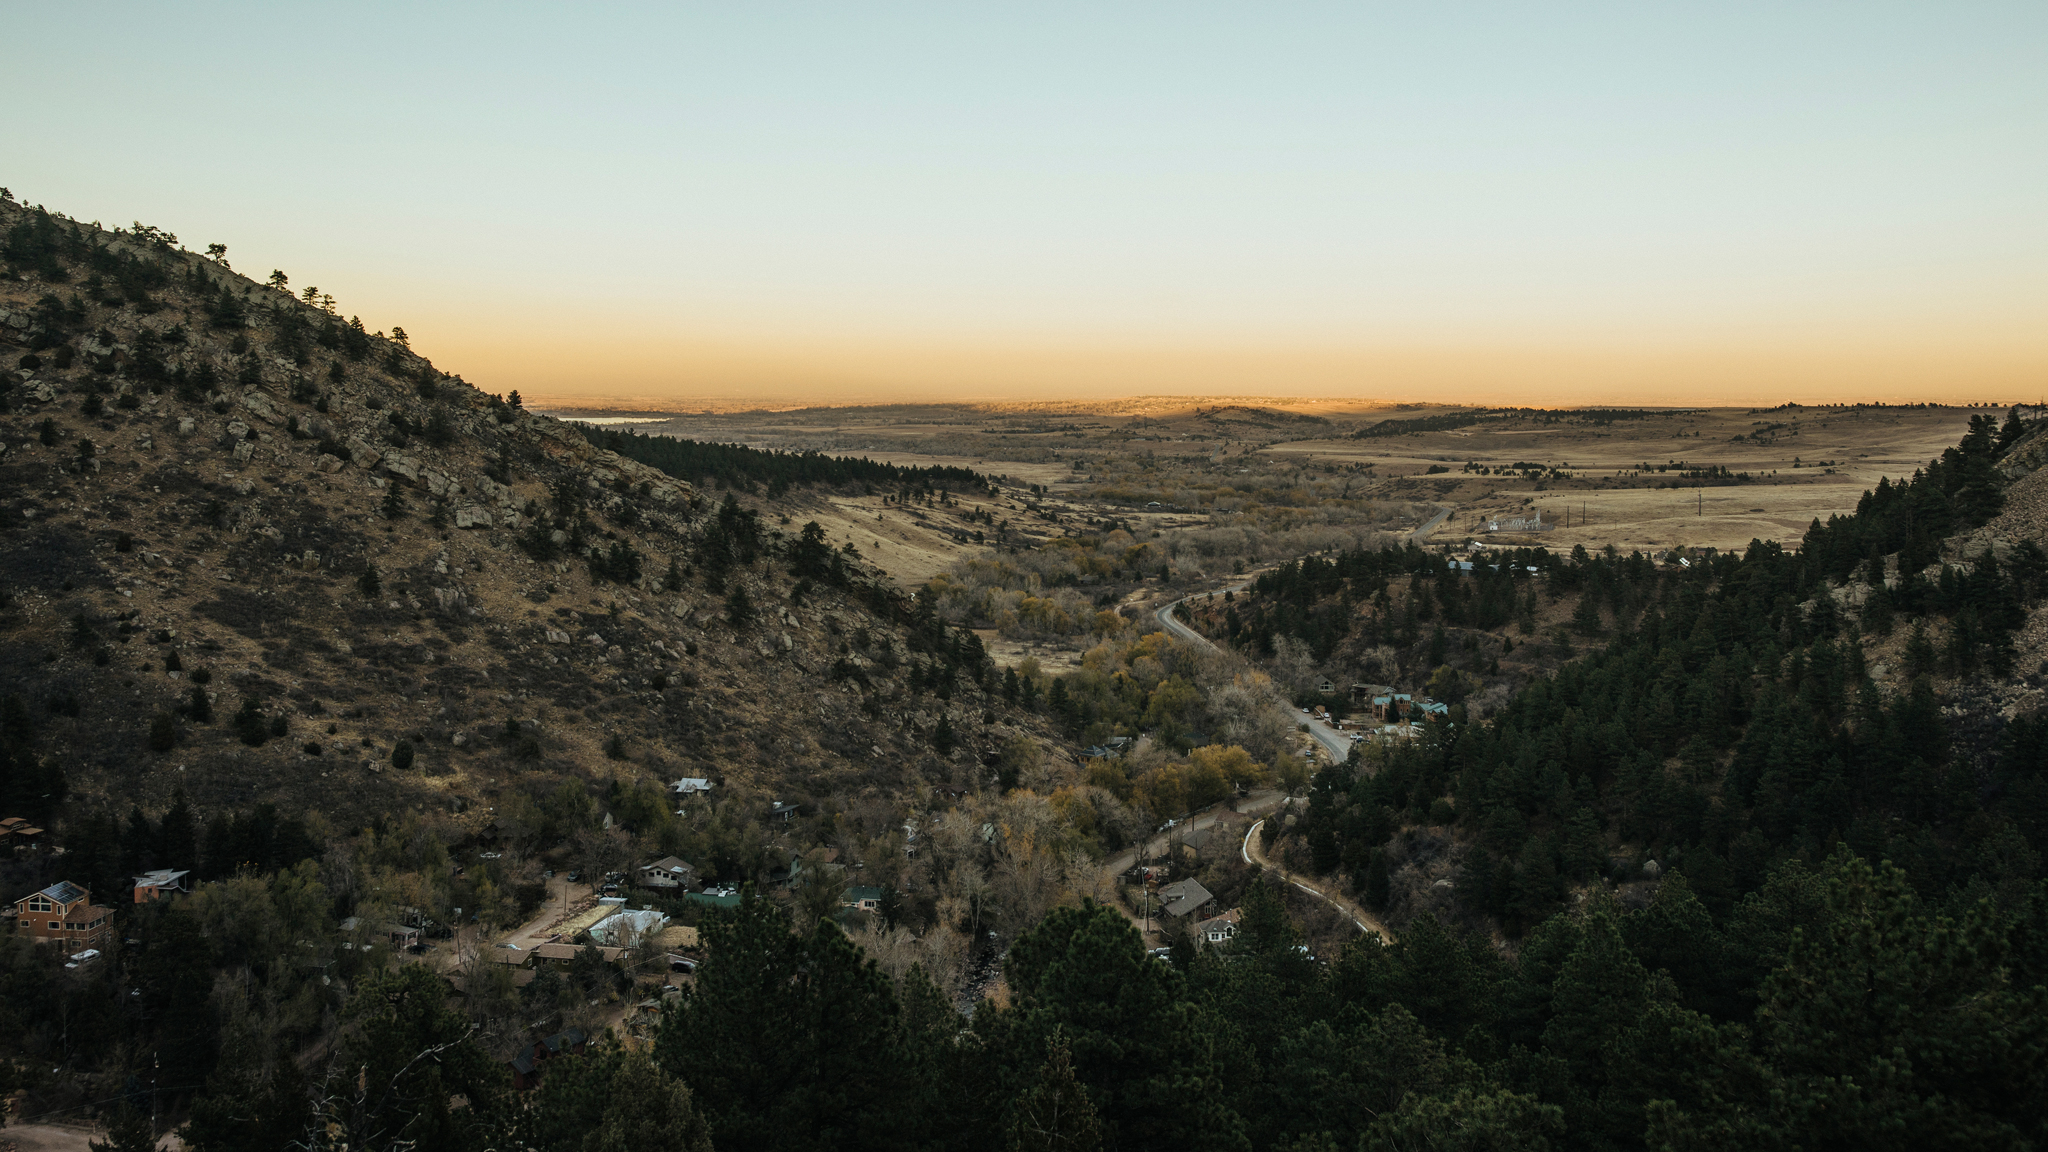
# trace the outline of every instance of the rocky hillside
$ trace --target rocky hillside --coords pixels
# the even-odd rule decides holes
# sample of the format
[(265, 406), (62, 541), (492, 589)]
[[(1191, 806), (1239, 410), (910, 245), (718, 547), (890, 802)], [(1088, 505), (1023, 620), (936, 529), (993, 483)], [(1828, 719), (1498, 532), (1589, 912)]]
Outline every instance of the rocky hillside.
[(202, 810), (269, 801), (353, 827), (383, 813), (444, 812), (482, 830), (509, 789), (542, 796), (566, 776), (626, 782), (710, 776), (727, 802), (922, 795), (932, 783), (973, 784), (981, 760), (1033, 722), (1003, 709), (978, 640), (942, 625), (862, 563), (801, 528), (821, 494), (799, 487), (771, 503), (730, 492), (710, 493), (591, 445), (580, 431), (482, 391), (409, 350), (403, 331), (370, 332), (312, 288), (296, 296), (281, 273), (261, 284), (147, 226), (110, 231), (8, 201), (0, 204), (0, 540), (0, 718), (6, 746), (0, 805), (51, 822), (78, 808), (161, 809), (180, 786)]

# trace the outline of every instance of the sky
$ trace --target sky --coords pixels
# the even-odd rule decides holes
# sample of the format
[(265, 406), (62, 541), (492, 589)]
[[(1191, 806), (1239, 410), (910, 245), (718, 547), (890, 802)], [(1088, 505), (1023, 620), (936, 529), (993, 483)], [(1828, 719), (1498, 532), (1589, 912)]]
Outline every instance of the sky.
[(0, 0), (8, 48), (0, 79), (0, 186), (78, 219), (163, 226), (193, 249), (223, 242), (237, 271), (317, 286), (374, 330), (402, 324), (418, 349), (478, 385), (546, 402), (666, 407), (1227, 394), (1533, 404), (2040, 398), (2048, 378), (2048, 4), (2028, 3), (1207, 4), (53, 5)]

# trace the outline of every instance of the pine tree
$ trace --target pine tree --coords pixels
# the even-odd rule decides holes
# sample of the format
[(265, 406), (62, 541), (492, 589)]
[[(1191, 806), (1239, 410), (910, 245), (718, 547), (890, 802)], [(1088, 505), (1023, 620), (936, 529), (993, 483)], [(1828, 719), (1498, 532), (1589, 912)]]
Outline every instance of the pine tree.
[(727, 621), (735, 628), (744, 628), (751, 624), (755, 617), (755, 610), (743, 585), (735, 582), (727, 593), (725, 604)]
[(1102, 1146), (1100, 1123), (1084, 1089), (1074, 1077), (1069, 1046), (1062, 1029), (1056, 1025), (1047, 1041), (1047, 1055), (1034, 1083), (1013, 1105), (1009, 1141), (1010, 1152), (1090, 1152)]
[(94, 1152), (155, 1152), (156, 1137), (152, 1130), (149, 1112), (123, 1104), (115, 1113), (113, 1121), (109, 1124), (106, 1140), (89, 1140), (88, 1147)]
[(1390, 884), (1385, 852), (1375, 848), (1371, 854), (1363, 886), (1366, 907), (1376, 912), (1385, 912), (1390, 900)]
[(151, 718), (148, 741), (151, 750), (160, 753), (170, 751), (176, 746), (177, 730), (175, 719), (167, 712), (159, 710)]

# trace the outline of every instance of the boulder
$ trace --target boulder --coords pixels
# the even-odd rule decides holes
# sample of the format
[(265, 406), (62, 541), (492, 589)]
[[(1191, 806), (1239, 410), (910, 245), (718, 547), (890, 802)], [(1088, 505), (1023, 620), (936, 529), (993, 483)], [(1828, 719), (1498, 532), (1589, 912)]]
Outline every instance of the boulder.
[(196, 429), (196, 422), (189, 416), (179, 418), (177, 428), (178, 434), (182, 436), (188, 436), (194, 433)]
[(255, 445), (252, 441), (242, 440), (236, 442), (233, 452), (234, 459), (247, 463), (254, 455)]
[(242, 406), (258, 418), (268, 423), (275, 424), (281, 423), (282, 419), (269, 398), (259, 393), (248, 393), (242, 397)]
[(357, 465), (364, 468), (373, 467), (382, 457), (382, 453), (359, 437), (351, 437), (345, 445)]
[(47, 403), (55, 400), (57, 393), (51, 384), (46, 381), (37, 381), (29, 386), (27, 390), (29, 396), (38, 402)]
[(547, 643), (556, 644), (567, 644), (571, 642), (571, 636), (566, 632), (554, 629), (545, 629), (545, 639)]
[(345, 466), (345, 462), (335, 455), (322, 453), (317, 460), (314, 466), (318, 471), (329, 474), (339, 473)]
[(451, 611), (461, 606), (466, 600), (460, 588), (448, 587), (432, 589), (433, 595), (439, 607), (445, 611)]
[(463, 505), (454, 511), (454, 525), (460, 529), (479, 528), (489, 528), (493, 526), (493, 514), (481, 505)]
[(421, 470), (417, 460), (394, 453), (383, 456), (382, 462), (387, 471), (411, 481), (418, 481)]
[(239, 440), (246, 439), (247, 435), (251, 430), (251, 426), (239, 420), (232, 420), (226, 426), (226, 433), (229, 437)]

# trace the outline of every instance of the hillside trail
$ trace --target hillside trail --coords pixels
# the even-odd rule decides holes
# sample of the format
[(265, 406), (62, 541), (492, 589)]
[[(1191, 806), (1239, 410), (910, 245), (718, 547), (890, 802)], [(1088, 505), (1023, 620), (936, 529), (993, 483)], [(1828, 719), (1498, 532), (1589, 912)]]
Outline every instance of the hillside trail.
[(1393, 944), (1396, 936), (1379, 920), (1360, 906), (1339, 894), (1331, 892), (1322, 882), (1302, 877), (1268, 860), (1261, 847), (1256, 845), (1257, 833), (1266, 820), (1262, 819), (1253, 824), (1246, 832), (1242, 848), (1243, 857), (1246, 861), (1276, 874), (1296, 888), (1319, 898), (1335, 907), (1364, 932), (1377, 933), (1383, 944)]

